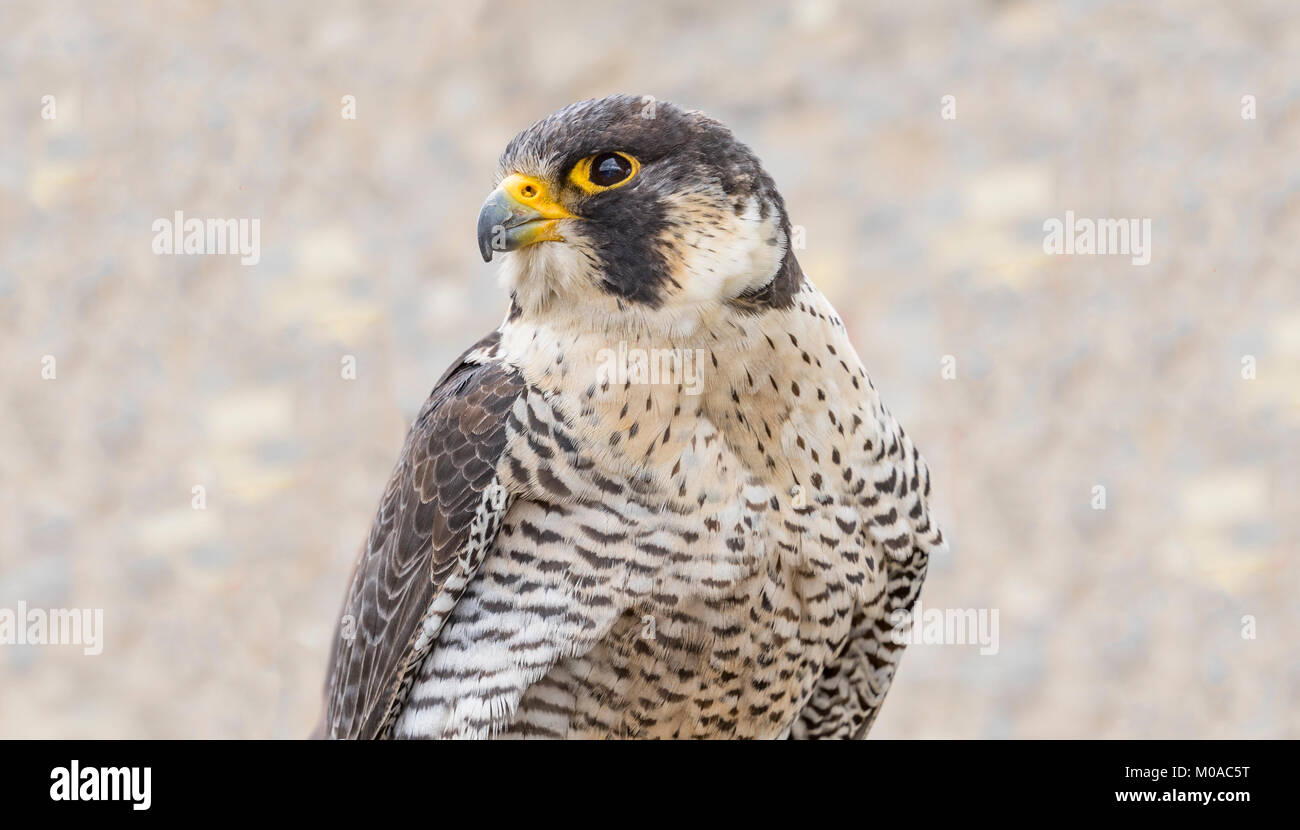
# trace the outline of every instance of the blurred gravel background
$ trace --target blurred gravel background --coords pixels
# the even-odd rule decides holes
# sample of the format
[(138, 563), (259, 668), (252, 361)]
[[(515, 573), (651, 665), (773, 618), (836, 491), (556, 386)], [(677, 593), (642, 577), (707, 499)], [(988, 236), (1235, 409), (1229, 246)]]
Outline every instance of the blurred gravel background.
[[(290, 737), (306, 735), (317, 715), (326, 651), (349, 571), (409, 420), (448, 361), (501, 319), (505, 300), (474, 246), (474, 220), (500, 151), (515, 131), (570, 101), (625, 90), (700, 108), (723, 120), (763, 158), (807, 237), (803, 268), (838, 305), (883, 396), (928, 457), (953, 554), (932, 564), (926, 606), (999, 609), (1000, 653), (982, 657), (974, 646), (912, 646), (874, 737), (1300, 737), (1297, 544), (1300, 539), (1300, 14), (1294, 2), (875, 3), (641, 4), (470, 2), (449, 3), (2, 3), (0, 11), (0, 606), (104, 608), (106, 636), (100, 657), (69, 647), (0, 646), (0, 737)], [(1069, 210), (1083, 217), (1151, 217), (1155, 254), (1145, 269), (1122, 257), (1044, 256), (1042, 223)], [(154, 256), (151, 223), (178, 210), (192, 217), (260, 218), (261, 263), (243, 268), (236, 257)], [(956, 96), (957, 119), (941, 119), (942, 96)], [(1256, 95), (1258, 119), (1240, 117), (1245, 94)], [(341, 118), (342, 96), (356, 96), (356, 120)], [(55, 95), (57, 118), (41, 119), (43, 95)], [(43, 356), (56, 357), (57, 379), (41, 379)], [(1091, 509), (1095, 485), (1106, 487), (1107, 510)], [(1242, 379), (1243, 356), (1256, 358), (1257, 379)], [(1242, 639), (1243, 616), (1256, 618), (1257, 639)], [(193, 487), (205, 487), (206, 510), (192, 510)], [(340, 377), (346, 355), (356, 358), (356, 380)], [(940, 376), (944, 355), (956, 359), (956, 379)]]

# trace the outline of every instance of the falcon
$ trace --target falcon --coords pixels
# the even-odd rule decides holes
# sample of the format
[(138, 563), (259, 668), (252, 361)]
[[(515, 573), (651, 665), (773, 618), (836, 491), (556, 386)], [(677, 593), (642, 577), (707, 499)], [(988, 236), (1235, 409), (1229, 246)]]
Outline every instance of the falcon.
[(327, 677), (321, 736), (336, 738), (862, 738), (869, 729), (891, 684), (906, 637), (897, 636), (921, 590), (929, 558), (946, 544), (928, 505), (931, 477), (918, 451), (882, 403), (833, 307), (800, 270), (783, 199), (754, 154), (717, 120), (652, 99), (616, 96), (572, 104), (522, 131), (506, 147), (477, 225), (482, 258), (498, 258), (510, 308), (500, 327), (467, 350), (438, 381), (410, 430), (347, 590)]

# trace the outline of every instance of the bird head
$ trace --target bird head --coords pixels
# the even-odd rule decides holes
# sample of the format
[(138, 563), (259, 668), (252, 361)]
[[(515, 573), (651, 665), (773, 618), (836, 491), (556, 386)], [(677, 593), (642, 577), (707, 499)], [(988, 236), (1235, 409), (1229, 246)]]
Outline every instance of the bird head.
[(754, 154), (722, 124), (700, 113), (650, 99), (619, 95), (572, 104), (526, 128), (509, 143), (500, 159), (495, 188), (483, 204), (478, 221), (478, 243), (485, 262), (503, 253), (502, 278), (514, 297), (514, 313), (542, 313), (557, 306), (569, 311), (699, 319), (701, 314), (752, 314), (789, 305), (803, 278), (789, 249), (790, 229), (782, 197)]

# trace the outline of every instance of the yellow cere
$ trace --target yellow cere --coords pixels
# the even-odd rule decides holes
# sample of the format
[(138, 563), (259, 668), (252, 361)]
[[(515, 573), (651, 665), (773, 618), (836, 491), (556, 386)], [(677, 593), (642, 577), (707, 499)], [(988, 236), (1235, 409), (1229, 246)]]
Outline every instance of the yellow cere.
[(566, 209), (553, 197), (547, 184), (539, 178), (517, 173), (506, 176), (499, 186), (516, 202), (534, 212), (541, 218), (554, 219), (573, 218), (573, 214)]

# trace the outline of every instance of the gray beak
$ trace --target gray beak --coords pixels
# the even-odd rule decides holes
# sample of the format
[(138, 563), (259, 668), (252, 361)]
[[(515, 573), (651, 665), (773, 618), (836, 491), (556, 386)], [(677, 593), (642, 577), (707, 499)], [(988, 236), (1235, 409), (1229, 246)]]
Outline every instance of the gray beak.
[(557, 227), (560, 221), (577, 218), (549, 195), (546, 185), (538, 178), (517, 174), (506, 177), (484, 202), (477, 220), (477, 237), (480, 252), (485, 262), (490, 262), (494, 252), (510, 251), (540, 242), (564, 240)]

